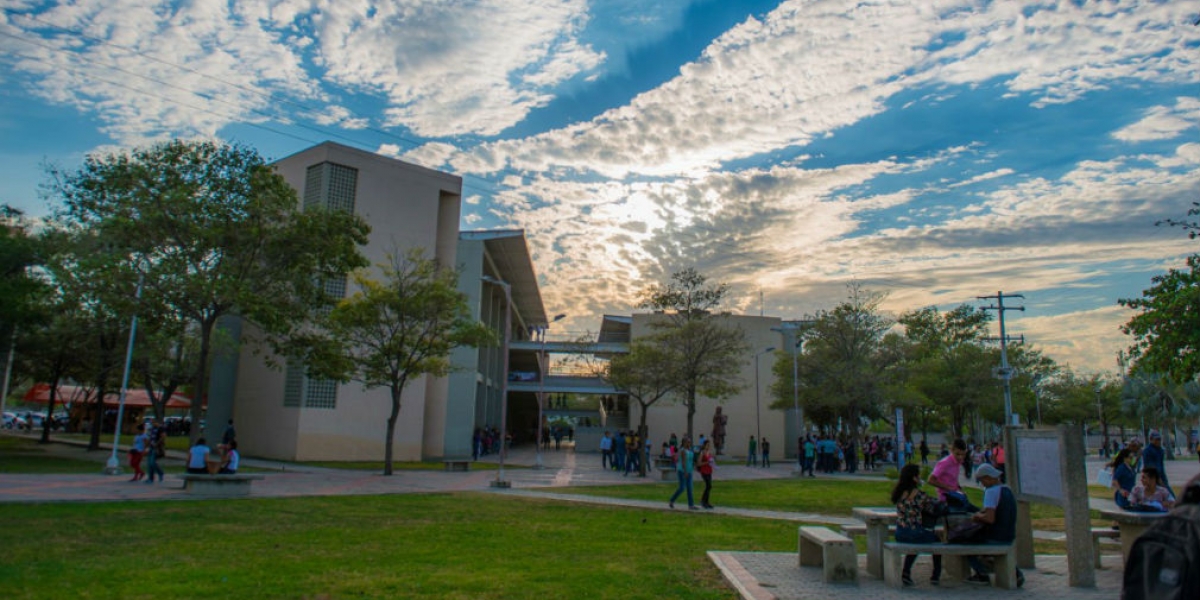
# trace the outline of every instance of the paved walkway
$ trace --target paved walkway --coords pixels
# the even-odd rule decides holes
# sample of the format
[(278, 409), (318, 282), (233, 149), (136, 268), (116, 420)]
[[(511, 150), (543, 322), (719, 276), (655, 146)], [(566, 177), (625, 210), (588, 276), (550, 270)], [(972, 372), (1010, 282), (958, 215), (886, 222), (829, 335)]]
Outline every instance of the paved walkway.
[[(511, 489), (492, 488), (498, 476), (495, 457), (487, 457), (468, 472), (401, 470), (389, 478), (374, 472), (324, 468), (246, 458), (243, 465), (273, 471), (253, 485), (251, 497), (282, 497), (478, 491), (585, 504), (623, 506), (651, 510), (670, 510), (664, 502), (608, 498), (558, 492), (553, 489), (592, 485), (637, 484), (662, 481), (657, 471), (644, 478), (601, 469), (599, 454), (575, 453), (571, 448), (543, 452), (544, 468), (535, 469), (536, 455), (532, 448), (516, 448), (508, 454), (504, 476)], [(1097, 585), (1094, 589), (1069, 588), (1064, 557), (1037, 556), (1037, 569), (1026, 571), (1027, 584), (1017, 592), (973, 587), (947, 580), (939, 589), (928, 586), (929, 559), (921, 559), (914, 569), (915, 587), (897, 591), (865, 575), (857, 586), (823, 584), (819, 568), (798, 567), (796, 553), (741, 552), (717, 549), (708, 552), (709, 557), (743, 598), (756, 600), (853, 599), (868, 597), (877, 600), (920, 597), (984, 599), (1051, 596), (1058, 600), (1114, 598), (1119, 595), (1121, 576), (1119, 556), (1104, 556), (1105, 569), (1097, 571)], [(170, 452), (166, 467), (169, 473), (165, 484), (130, 483), (127, 476), (100, 475), (112, 451), (89, 452), (78, 446), (55, 444), (48, 449), (58, 454), (97, 462), (97, 474), (0, 476), (0, 503), (150, 500), (196, 500), (181, 490), (182, 453)], [(712, 513), (839, 526), (857, 523), (856, 519), (810, 513), (718, 507)], [(793, 464), (779, 463), (768, 469), (721, 464), (718, 468), (718, 480), (792, 478)], [(1168, 473), (1177, 487), (1199, 471), (1200, 464), (1191, 460), (1168, 461)], [(879, 473), (831, 476), (840, 479), (883, 478)], [(1060, 541), (1061, 533), (1037, 531), (1034, 537)], [(1097, 458), (1088, 462), (1089, 481), (1102, 466)]]

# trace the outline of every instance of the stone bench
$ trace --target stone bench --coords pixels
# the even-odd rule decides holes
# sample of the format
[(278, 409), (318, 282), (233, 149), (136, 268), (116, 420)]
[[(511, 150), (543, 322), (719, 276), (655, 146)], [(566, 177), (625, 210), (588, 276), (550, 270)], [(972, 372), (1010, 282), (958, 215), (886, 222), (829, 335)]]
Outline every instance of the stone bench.
[(180, 476), (184, 483), (183, 488), (188, 494), (207, 497), (233, 497), (249, 495), (252, 481), (265, 479), (263, 475), (239, 474), (197, 474), (187, 473)]
[(826, 527), (820, 526), (800, 526), (798, 530), (798, 557), (800, 566), (821, 566), (823, 570), (823, 581), (827, 583), (842, 582), (857, 583), (858, 573), (858, 565), (857, 554), (853, 541), (849, 538)]
[(1101, 551), (1101, 539), (1120, 539), (1120, 531), (1109, 528), (1091, 528), (1091, 536), (1094, 553), (1094, 566), (1098, 569), (1102, 568)]
[(884, 581), (893, 587), (902, 588), (903, 584), (901, 580), (904, 556), (911, 554), (942, 555), (945, 574), (958, 581), (964, 581), (970, 572), (967, 556), (996, 556), (993, 571), (993, 586), (1003, 589), (1017, 589), (1015, 545), (921, 544), (890, 542), (884, 544)]
[(666, 481), (674, 481), (677, 477), (674, 463), (671, 458), (663, 457), (655, 457), (655, 467), (660, 473), (661, 480)]
[(465, 472), (470, 470), (470, 460), (466, 459), (447, 459), (443, 461), (444, 465), (444, 470), (448, 472)]

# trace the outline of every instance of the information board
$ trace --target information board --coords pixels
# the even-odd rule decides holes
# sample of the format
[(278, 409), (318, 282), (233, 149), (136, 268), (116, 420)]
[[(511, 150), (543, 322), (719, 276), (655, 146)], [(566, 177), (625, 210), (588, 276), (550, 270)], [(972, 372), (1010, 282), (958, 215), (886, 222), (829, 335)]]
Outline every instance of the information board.
[(1059, 441), (1057, 437), (1016, 437), (1019, 474), (1019, 487), (1018, 494), (1026, 494), (1062, 502), (1065, 498), (1063, 491), (1063, 475), (1061, 469)]

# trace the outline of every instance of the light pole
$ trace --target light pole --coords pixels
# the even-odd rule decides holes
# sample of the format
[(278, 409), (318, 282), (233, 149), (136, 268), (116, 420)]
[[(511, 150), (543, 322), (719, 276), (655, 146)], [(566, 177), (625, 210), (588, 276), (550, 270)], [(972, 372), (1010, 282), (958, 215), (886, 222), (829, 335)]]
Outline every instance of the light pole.
[(511, 319), (512, 305), (510, 284), (497, 278), (482, 274), (481, 279), (486, 282), (501, 286), (504, 291), (506, 300), (503, 339), (502, 358), (502, 369), (500, 379), (500, 406), (501, 412), (500, 435), (500, 448), (499, 463), (497, 479), (491, 483), (491, 487), (502, 488), (510, 488), (510, 482), (504, 479), (504, 466), (507, 449), (507, 385), (509, 366), (509, 344), (511, 332)]
[(535, 443), (536, 451), (535, 469), (540, 469), (544, 468), (542, 452), (543, 417), (544, 397), (544, 382), (548, 367), (546, 359), (545, 340), (546, 331), (550, 325), (566, 317), (565, 313), (554, 316), (552, 320), (540, 329), (540, 343), (539, 380), (537, 430)]
[(756, 433), (759, 445), (761, 443), (761, 407), (760, 394), (759, 357), (765, 354), (775, 351), (775, 347), (770, 347), (755, 354), (755, 377), (756, 411)]
[[(119, 475), (120, 471), (118, 455), (118, 447), (123, 418), (123, 412), (127, 391), (133, 351), (137, 327), (137, 315), (136, 310), (131, 320), (131, 329), (127, 345), (123, 377), (120, 393), (111, 455), (107, 462), (104, 472), (110, 475)], [(135, 300), (139, 302), (142, 294), (143, 280), (139, 277), (138, 285), (136, 289)], [(103, 408), (103, 398), (96, 398), (100, 402)]]

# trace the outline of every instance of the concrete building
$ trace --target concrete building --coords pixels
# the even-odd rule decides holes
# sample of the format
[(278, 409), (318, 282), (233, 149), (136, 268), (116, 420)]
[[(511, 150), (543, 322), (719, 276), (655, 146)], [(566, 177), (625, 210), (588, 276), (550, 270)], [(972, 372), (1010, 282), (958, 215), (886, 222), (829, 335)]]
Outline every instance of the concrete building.
[[(384, 454), (385, 421), (391, 405), (387, 388), (364, 390), (356, 383), (342, 385), (307, 378), (299, 364), (272, 370), (254, 348), (243, 348), (236, 359), (215, 363), (208, 423), (225, 423), (220, 397), (227, 396), (233, 399), (225, 414), (235, 414), (240, 446), (245, 454), (287, 460), (380, 460)], [(319, 205), (353, 211), (372, 225), (369, 243), (362, 251), (372, 264), (384, 262), (388, 254), (418, 246), (443, 264), (456, 264), (462, 183), (459, 177), (333, 143), (324, 143), (275, 162), (278, 172), (296, 189), (304, 206)], [(436, 448), (441, 437), (426, 422), (445, 423), (447, 379), (423, 377), (409, 383), (403, 394), (401, 415), (394, 435), (396, 460), (421, 459), (427, 449)], [(346, 281), (327, 282), (329, 292), (346, 294)], [(230, 325), (235, 334), (239, 326), (249, 328), (253, 325)]]

